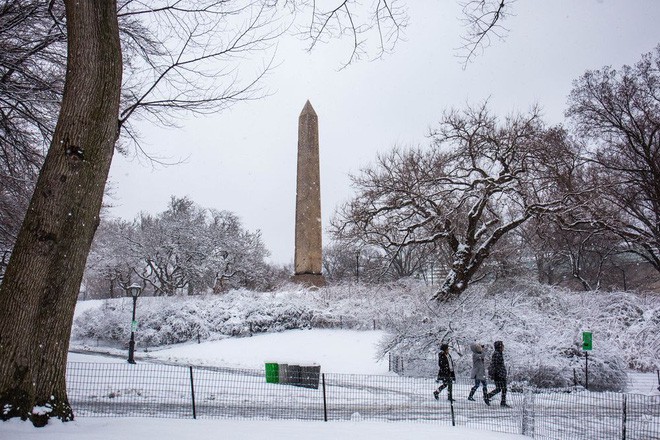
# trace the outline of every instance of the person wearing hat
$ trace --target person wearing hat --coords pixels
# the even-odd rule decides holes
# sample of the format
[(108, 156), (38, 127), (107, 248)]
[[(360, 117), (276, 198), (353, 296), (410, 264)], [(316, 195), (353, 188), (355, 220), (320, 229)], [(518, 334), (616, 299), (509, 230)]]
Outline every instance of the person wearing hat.
[(440, 352), (438, 356), (438, 361), (439, 369), (436, 382), (442, 381), (442, 383), (437, 390), (433, 391), (433, 396), (438, 401), (440, 392), (447, 387), (448, 399), (451, 402), (455, 401), (452, 397), (452, 383), (455, 378), (454, 368), (452, 359), (449, 353), (449, 344), (443, 343), (440, 347)]
[(481, 384), (483, 393), (483, 398), (486, 405), (490, 405), (490, 401), (487, 395), (486, 375), (485, 366), (485, 354), (483, 345), (476, 343), (470, 345), (472, 353), (472, 359), (473, 363), (470, 378), (474, 380), (474, 385), (471, 389), (468, 398), (468, 400), (474, 401), (474, 395)]
[(501, 392), (501, 406), (507, 408), (511, 407), (506, 403), (507, 387), (507, 371), (505, 366), (503, 357), (504, 345), (502, 341), (494, 341), (494, 351), (489, 368), (489, 376), (494, 381), (496, 388), (485, 396), (490, 400), (497, 394)]

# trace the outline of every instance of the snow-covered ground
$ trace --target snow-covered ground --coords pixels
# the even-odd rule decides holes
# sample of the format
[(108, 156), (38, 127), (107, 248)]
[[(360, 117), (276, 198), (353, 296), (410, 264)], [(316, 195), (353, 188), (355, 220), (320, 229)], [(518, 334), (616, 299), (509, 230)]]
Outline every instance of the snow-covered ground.
[[(381, 440), (385, 439), (410, 440), (441, 437), (447, 440), (464, 440), (477, 438), (485, 440), (509, 440), (526, 438), (519, 435), (499, 433), (460, 427), (450, 427), (427, 423), (354, 421), (346, 422), (316, 422), (288, 420), (259, 421), (233, 420), (184, 420), (149, 418), (79, 418), (71, 423), (52, 422), (43, 429), (33, 428), (30, 423), (13, 420), (0, 424), (0, 439), (15, 440), (84, 440), (138, 439), (143, 440), (170, 440), (220, 438), (224, 440), (266, 438), (270, 440), (334, 440), (348, 437), (364, 440)], [(384, 333), (379, 331), (317, 330), (293, 330), (279, 333), (259, 335), (245, 338), (232, 338), (199, 344), (186, 344), (145, 354), (140, 352), (137, 358), (138, 362), (147, 362), (146, 356), (162, 360), (201, 365), (219, 365), (246, 368), (263, 368), (264, 361), (314, 363), (321, 365), (323, 370), (338, 373), (387, 374), (387, 361), (376, 359), (377, 345)], [(70, 353), (69, 360), (79, 362), (127, 362), (122, 358)]]
[[(336, 422), (318, 422), (286, 420), (200, 420), (157, 418), (103, 418), (81, 417), (70, 423), (53, 422), (42, 429), (33, 428), (30, 423), (13, 420), (0, 424), (0, 439), (15, 440), (47, 439), (52, 440), (108, 440), (112, 439), (171, 440), (218, 438), (225, 440), (261, 438), (272, 440), (296, 440), (300, 439), (331, 440), (348, 436), (362, 440), (443, 438), (449, 440), (481, 439), (486, 440), (509, 440), (527, 438), (517, 435), (426, 423), (357, 421)], [(214, 341), (181, 344), (145, 353), (138, 345), (136, 358), (139, 363), (154, 360), (187, 364), (256, 369), (263, 369), (265, 362), (312, 364), (321, 365), (322, 371), (334, 373), (387, 374), (387, 360), (377, 358), (378, 344), (386, 333), (380, 331), (326, 330), (291, 330), (278, 333), (257, 334), (251, 337), (231, 338)], [(69, 360), (75, 362), (126, 363), (126, 350), (106, 350), (119, 356), (117, 357), (70, 353)], [(631, 392), (636, 392), (637, 383), (643, 394), (654, 394), (647, 389), (654, 384), (652, 374), (634, 374)], [(76, 315), (86, 308), (98, 306), (94, 301), (80, 302)]]
[(520, 435), (498, 433), (465, 428), (440, 426), (433, 424), (411, 423), (341, 422), (311, 422), (274, 420), (270, 421), (214, 420), (192, 420), (125, 418), (110, 419), (106, 418), (82, 418), (70, 423), (52, 423), (41, 429), (32, 428), (29, 423), (12, 420), (8, 422), (0, 422), (0, 439), (8, 440), (176, 440), (199, 439), (246, 440), (257, 439), (280, 440), (335, 440), (345, 438), (364, 440), (416, 440), (441, 438), (445, 440), (518, 440), (528, 438)]
[[(201, 366), (216, 366), (252, 369), (264, 369), (264, 362), (270, 362), (307, 365), (320, 365), (323, 372), (363, 374), (384, 374), (388, 372), (388, 360), (377, 358), (377, 345), (384, 335), (383, 331), (319, 330), (293, 330), (277, 333), (266, 333), (244, 338), (231, 338), (215, 341), (182, 344), (161, 350), (145, 353), (137, 348), (136, 360), (144, 360), (155, 359), (168, 362)], [(68, 360), (86, 362), (88, 356), (71, 353)], [(113, 349), (112, 353), (124, 353)]]

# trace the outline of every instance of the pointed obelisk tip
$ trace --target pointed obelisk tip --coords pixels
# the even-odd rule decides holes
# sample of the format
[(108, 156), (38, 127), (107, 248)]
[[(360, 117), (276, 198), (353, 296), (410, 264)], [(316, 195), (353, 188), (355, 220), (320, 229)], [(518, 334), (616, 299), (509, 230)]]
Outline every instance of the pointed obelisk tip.
[(316, 116), (316, 113), (311, 104), (309, 100), (307, 100), (305, 105), (302, 110), (301, 115), (301, 116), (304, 115), (310, 114)]

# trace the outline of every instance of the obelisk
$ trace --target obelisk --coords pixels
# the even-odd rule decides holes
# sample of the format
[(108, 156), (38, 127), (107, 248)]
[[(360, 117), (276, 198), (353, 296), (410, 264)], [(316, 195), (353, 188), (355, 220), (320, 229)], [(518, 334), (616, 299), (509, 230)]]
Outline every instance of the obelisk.
[(318, 124), (318, 117), (311, 104), (308, 100), (299, 115), (298, 138), (296, 207), (294, 276), (292, 280), (305, 285), (320, 286), (325, 285), (325, 280), (322, 274), (322, 233), (320, 189), (319, 143)]

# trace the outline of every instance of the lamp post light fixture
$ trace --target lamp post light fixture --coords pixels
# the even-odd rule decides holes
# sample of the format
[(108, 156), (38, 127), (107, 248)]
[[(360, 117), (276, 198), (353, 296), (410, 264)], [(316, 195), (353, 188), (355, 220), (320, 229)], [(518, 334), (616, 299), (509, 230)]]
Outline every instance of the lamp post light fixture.
[(135, 342), (134, 334), (137, 328), (137, 322), (135, 318), (136, 312), (136, 303), (138, 298), (142, 292), (143, 288), (138, 283), (134, 283), (126, 288), (127, 292), (133, 299), (132, 321), (131, 324), (131, 333), (129, 345), (128, 363), (135, 364), (134, 356)]

